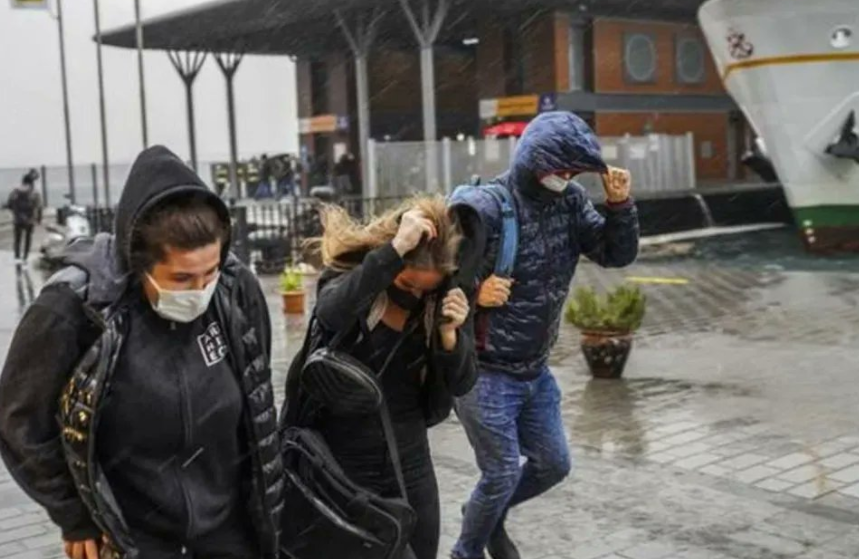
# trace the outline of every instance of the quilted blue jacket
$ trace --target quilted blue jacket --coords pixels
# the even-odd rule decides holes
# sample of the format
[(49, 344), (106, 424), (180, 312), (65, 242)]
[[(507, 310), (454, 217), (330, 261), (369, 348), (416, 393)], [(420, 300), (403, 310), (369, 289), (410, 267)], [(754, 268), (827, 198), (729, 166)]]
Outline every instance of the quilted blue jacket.
[[(596, 139), (587, 124), (574, 114), (565, 111), (540, 114), (527, 128), (517, 148), (510, 170), (495, 181), (511, 191), (517, 208), (519, 227), (519, 240), (511, 299), (506, 306), (495, 309), (478, 309), (476, 320), (476, 341), (481, 370), (496, 371), (527, 377), (539, 375), (557, 338), (559, 325), (574, 274), (581, 254), (603, 267), (621, 267), (631, 264), (637, 256), (639, 236), (637, 211), (632, 201), (608, 207), (605, 217), (596, 210), (579, 184), (571, 182), (563, 194), (553, 194), (540, 185), (539, 178), (557, 171), (599, 171), (605, 169)], [(485, 278), (492, 274), (501, 231), (500, 207), (495, 198), (483, 189), (470, 189), (463, 202), (477, 210), (487, 230), (487, 242), (480, 277)]]

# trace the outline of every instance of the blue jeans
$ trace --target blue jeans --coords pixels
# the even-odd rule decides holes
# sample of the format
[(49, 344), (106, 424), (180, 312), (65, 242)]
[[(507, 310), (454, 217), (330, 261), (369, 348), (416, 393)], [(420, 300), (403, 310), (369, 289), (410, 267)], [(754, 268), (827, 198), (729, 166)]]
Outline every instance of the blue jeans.
[[(564, 431), (560, 409), (561, 394), (555, 379), (548, 367), (544, 367), (537, 378), (530, 380), (519, 380), (507, 374), (481, 370), (477, 383), (470, 393), (456, 401), (456, 411), (472, 445), (482, 476), (472, 495), (465, 511), (461, 535), (453, 550), (455, 556), (465, 559), (481, 558), (491, 534), (510, 508), (540, 495), (564, 479), (571, 471), (571, 458)], [(521, 466), (521, 456), (527, 459)]]

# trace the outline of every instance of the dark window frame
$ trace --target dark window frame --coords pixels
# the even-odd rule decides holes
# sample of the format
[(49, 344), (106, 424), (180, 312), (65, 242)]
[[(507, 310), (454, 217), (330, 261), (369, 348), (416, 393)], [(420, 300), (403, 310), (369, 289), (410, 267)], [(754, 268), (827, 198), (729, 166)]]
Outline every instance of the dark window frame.
[[(659, 61), (659, 54), (655, 34), (647, 32), (637, 31), (623, 33), (622, 38), (622, 69), (626, 83), (632, 85), (651, 85), (657, 83), (658, 79)], [(630, 70), (628, 59), (629, 46), (632, 40), (639, 37), (647, 38), (653, 54), (653, 60), (652, 69), (649, 76), (645, 78), (640, 78), (634, 75)]]
[[(696, 35), (685, 32), (679, 32), (674, 35), (674, 83), (679, 85), (690, 86), (701, 86), (707, 83), (708, 76), (707, 59), (708, 51), (703, 39)], [(685, 42), (693, 42), (697, 44), (700, 50), (701, 56), (700, 76), (696, 79), (688, 79), (683, 76), (681, 70), (681, 45)]]

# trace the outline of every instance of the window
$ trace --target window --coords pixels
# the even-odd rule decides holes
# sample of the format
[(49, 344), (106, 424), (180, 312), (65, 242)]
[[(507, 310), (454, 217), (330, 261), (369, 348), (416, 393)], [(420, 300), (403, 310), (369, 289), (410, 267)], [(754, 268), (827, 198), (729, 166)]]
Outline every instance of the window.
[(677, 36), (675, 40), (675, 72), (677, 83), (684, 84), (702, 84), (705, 78), (706, 58), (706, 53), (705, 48), (701, 39), (694, 36)]
[(582, 91), (586, 89), (585, 67), (586, 53), (586, 41), (585, 39), (586, 29), (585, 25), (580, 22), (573, 22), (570, 27), (569, 38), (569, 91)]
[(310, 61), (310, 72), (312, 111), (312, 115), (321, 115), (328, 114), (329, 110), (328, 96), (328, 83), (329, 79), (327, 65), (324, 61)]
[(633, 83), (654, 83), (656, 78), (657, 53), (654, 39), (652, 35), (643, 33), (633, 33), (624, 35), (624, 68), (627, 81)]

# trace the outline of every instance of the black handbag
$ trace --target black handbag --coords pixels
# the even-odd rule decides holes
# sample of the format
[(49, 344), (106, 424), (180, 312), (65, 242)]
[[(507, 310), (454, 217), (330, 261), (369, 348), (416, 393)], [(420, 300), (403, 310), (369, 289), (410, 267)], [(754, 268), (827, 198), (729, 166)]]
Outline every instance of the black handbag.
[[(281, 549), (286, 556), (295, 559), (349, 558), (354, 559), (399, 559), (406, 552), (417, 518), (408, 501), (399, 454), (386, 402), (379, 382), (405, 338), (414, 331), (407, 326), (376, 377), (361, 361), (337, 349), (345, 334), (338, 334), (328, 346), (318, 349), (307, 357), (301, 372), (300, 389), (339, 415), (379, 413), (388, 449), (400, 491), (399, 498), (385, 498), (352, 482), (341, 468), (321, 434), (312, 428), (296, 426), (287, 427), (282, 436), (282, 449), (286, 480), (282, 518)], [(312, 323), (307, 335), (309, 340), (313, 327)]]

